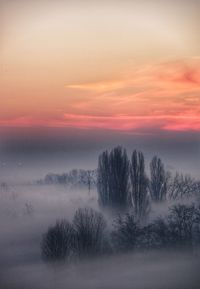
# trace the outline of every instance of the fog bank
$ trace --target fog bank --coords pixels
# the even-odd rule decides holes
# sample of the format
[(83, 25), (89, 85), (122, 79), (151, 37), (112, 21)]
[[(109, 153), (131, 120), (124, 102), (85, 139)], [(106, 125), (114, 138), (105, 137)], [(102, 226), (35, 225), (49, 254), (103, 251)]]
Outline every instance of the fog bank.
[(57, 268), (49, 267), (39, 263), (30, 263), (26, 265), (14, 266), (2, 277), (2, 285), (4, 289), (26, 288), (37, 289), (63, 289), (67, 288), (74, 289), (122, 289), (178, 289), (199, 288), (199, 283), (200, 279), (198, 269), (200, 264), (198, 259), (184, 252), (159, 253), (153, 252), (143, 253), (127, 255), (123, 255), (111, 257), (94, 261), (90, 261)]

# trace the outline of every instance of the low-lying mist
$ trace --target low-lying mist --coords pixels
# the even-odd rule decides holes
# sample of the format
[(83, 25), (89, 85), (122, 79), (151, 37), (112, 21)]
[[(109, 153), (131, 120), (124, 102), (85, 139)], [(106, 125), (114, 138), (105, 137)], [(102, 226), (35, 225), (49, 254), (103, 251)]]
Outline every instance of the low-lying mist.
[[(71, 221), (76, 210), (81, 207), (91, 207), (99, 211), (97, 199), (97, 194), (95, 189), (89, 192), (87, 188), (70, 189), (65, 186), (57, 185), (30, 185), (25, 185), (15, 186), (9, 185), (1, 190), (0, 199), (0, 225), (1, 229), (0, 248), (0, 288), (6, 289), (49, 288), (68, 288), (72, 289), (85, 288), (109, 288), (113, 289), (122, 288), (146, 288), (150, 289), (163, 288), (198, 288), (199, 276), (197, 270), (199, 263), (197, 256), (186, 251), (172, 251), (168, 252), (160, 251), (152, 251), (136, 253), (122, 254), (115, 256), (102, 257), (88, 261), (74, 262), (67, 264), (58, 266), (45, 264), (41, 259), (41, 250), (40, 248), (42, 236), (49, 226), (55, 223), (56, 219), (66, 219)], [(159, 213), (157, 214), (164, 214), (167, 210), (167, 205), (159, 207)], [(108, 221), (109, 216), (105, 215)], [(158, 211), (155, 207), (153, 211)]]
[[(140, 152), (134, 151), (131, 158), (121, 147), (117, 147), (110, 152), (106, 151), (99, 156), (98, 169), (90, 166), (76, 170), (50, 170), (43, 174), (39, 171), (35, 174), (28, 173), (32, 178), (28, 178), (21, 173), (25, 168), (22, 163), (18, 163), (19, 169), (18, 174), (14, 175), (15, 168), (8, 178), (0, 177), (0, 289), (44, 289), (63, 288), (77, 289), (81, 288), (140, 289), (171, 289), (198, 288), (200, 278), (197, 270), (200, 264), (199, 260), (200, 230), (200, 214), (199, 197), (200, 183), (198, 179), (186, 175), (168, 171), (168, 167), (157, 157), (153, 158), (146, 172), (144, 155)], [(62, 231), (62, 224), (69, 226), (72, 232), (66, 236), (66, 231)], [(67, 249), (67, 238), (71, 238)], [(83, 228), (82, 236), (78, 235)], [(85, 241), (84, 248), (77, 246), (82, 246)]]
[(113, 256), (106, 259), (100, 259), (93, 261), (82, 262), (78, 264), (73, 264), (66, 266), (55, 267), (47, 266), (39, 262), (34, 262), (25, 263), (11, 267), (10, 270), (3, 275), (1, 288), (8, 289), (13, 289), (18, 288), (25, 289), (29, 288), (34, 289), (52, 289), (56, 288), (63, 289), (67, 288), (74, 289), (122, 289), (120, 288), (129, 289), (178, 289), (199, 288), (199, 284), (200, 278), (198, 272), (199, 265), (199, 260), (185, 252), (158, 253), (154, 252), (146, 254), (142, 253), (136, 254), (123, 255)]
[(95, 208), (97, 205), (96, 196), (93, 191), (88, 193), (87, 189), (75, 190), (69, 190), (65, 187), (61, 186), (51, 186), (29, 185), (22, 185), (18, 186), (8, 186), (6, 190), (2, 190), (0, 194), (0, 226), (1, 230), (0, 247), (0, 266), (8, 269), (10, 267), (37, 260), (38, 261), (41, 259), (40, 246), (42, 235), (47, 229), (49, 225), (55, 224), (55, 220), (65, 218), (70, 220), (74, 214), (75, 210), (81, 207), (89, 206)]

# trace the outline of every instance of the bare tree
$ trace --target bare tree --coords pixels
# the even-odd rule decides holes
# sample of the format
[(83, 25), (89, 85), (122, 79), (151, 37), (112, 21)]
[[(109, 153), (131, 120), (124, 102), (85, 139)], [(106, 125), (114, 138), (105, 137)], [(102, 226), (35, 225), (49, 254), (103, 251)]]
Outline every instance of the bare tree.
[(106, 223), (102, 214), (93, 210), (94, 209), (83, 208), (85, 209), (78, 209), (75, 214), (73, 221), (74, 228), (76, 233), (76, 241), (75, 246), (77, 255), (79, 258), (88, 257), (92, 257), (97, 255), (101, 253), (103, 253), (104, 248), (105, 234)]
[(169, 231), (167, 222), (160, 218), (147, 225), (143, 226), (137, 222), (133, 214), (127, 214), (124, 216), (120, 216), (115, 220), (114, 225), (114, 230), (112, 233), (112, 240), (115, 248), (119, 251), (128, 251), (138, 249), (150, 249), (165, 248), (169, 246)]
[(135, 150), (132, 155), (131, 162), (130, 170), (131, 188), (131, 193), (130, 197), (131, 203), (134, 208), (135, 214), (137, 219), (140, 220), (144, 219), (148, 213), (149, 209), (149, 205), (148, 186), (148, 180), (145, 172), (145, 168), (144, 157), (142, 152), (138, 152)]
[(105, 206), (110, 205), (111, 201), (110, 199), (109, 188), (109, 179), (110, 175), (109, 164), (109, 156), (108, 151), (104, 151), (99, 157), (98, 163), (97, 180), (97, 190), (98, 188), (99, 201), (100, 205)]
[(94, 186), (96, 186), (97, 171), (95, 170), (85, 170), (81, 169), (81, 171), (79, 168), (78, 173), (78, 177), (79, 175), (78, 181), (79, 185), (86, 185), (88, 189), (88, 193), (90, 194), (91, 190)]
[(117, 219), (114, 222), (114, 229), (112, 233), (112, 240), (114, 244), (115, 249), (121, 251), (129, 251), (135, 249), (137, 244), (137, 240), (140, 233), (140, 229), (137, 222), (136, 223), (135, 216), (133, 215), (128, 213), (124, 216), (119, 215)]
[(51, 173), (47, 174), (43, 180), (39, 180), (38, 183), (41, 184), (53, 184), (66, 185), (72, 187), (85, 186), (89, 187), (88, 188), (89, 193), (90, 191), (92, 188), (92, 187), (96, 186), (96, 182), (97, 174), (96, 170), (89, 170), (77, 169), (73, 169), (67, 173), (59, 174)]
[(99, 158), (98, 173), (98, 185), (99, 201), (101, 205), (106, 206), (123, 211), (127, 209), (127, 205), (129, 192), (129, 161), (127, 155), (126, 150), (119, 146), (113, 149), (110, 154), (106, 151), (101, 154)]
[(34, 209), (31, 203), (32, 202), (26, 202), (25, 205), (24, 211), (24, 215), (31, 216), (33, 215), (34, 211)]
[(165, 170), (164, 165), (161, 160), (161, 159), (156, 156), (154, 156), (150, 164), (150, 177), (149, 188), (151, 197), (154, 202), (160, 202), (166, 200), (167, 190), (167, 182), (168, 178), (166, 173)]
[(110, 196), (113, 206), (123, 211), (127, 209), (127, 204), (129, 192), (129, 161), (127, 155), (126, 150), (121, 147), (116, 147), (111, 151), (109, 159), (110, 168), (109, 189)]
[(177, 173), (176, 172), (175, 176), (170, 178), (170, 180), (168, 188), (168, 197), (171, 199), (179, 199), (185, 197), (189, 197), (196, 194), (199, 194), (200, 190), (200, 186), (199, 182), (195, 181), (191, 176)]
[(53, 262), (58, 261), (63, 261), (70, 258), (72, 256), (74, 247), (74, 230), (71, 224), (64, 220), (60, 220), (62, 221), (57, 221), (55, 226), (53, 226), (49, 227), (47, 233), (43, 235), (43, 237), (41, 245), (42, 256), (45, 261)]
[(194, 246), (195, 246), (199, 247), (200, 243), (200, 204), (199, 201), (195, 208), (195, 221), (194, 226), (193, 239), (194, 243), (193, 241)]
[(150, 249), (165, 248), (169, 246), (169, 233), (168, 224), (164, 219), (160, 218), (159, 218), (150, 223), (142, 228), (141, 230), (140, 237), (138, 241), (138, 247), (141, 248)]
[(188, 206), (181, 204), (177, 204), (179, 205), (174, 205), (171, 209), (171, 213), (168, 218), (169, 230), (171, 241), (172, 242), (174, 246), (185, 246), (190, 247), (192, 246), (193, 232), (193, 227), (195, 223), (195, 207), (192, 205)]
[(92, 171), (88, 170), (86, 172), (87, 182), (88, 188), (88, 192), (90, 195), (91, 187), (91, 172)]
[(169, 229), (168, 224), (165, 219), (163, 219), (160, 217), (159, 216), (152, 224), (152, 230), (155, 232), (157, 241), (157, 246), (166, 248), (167, 247), (169, 246)]

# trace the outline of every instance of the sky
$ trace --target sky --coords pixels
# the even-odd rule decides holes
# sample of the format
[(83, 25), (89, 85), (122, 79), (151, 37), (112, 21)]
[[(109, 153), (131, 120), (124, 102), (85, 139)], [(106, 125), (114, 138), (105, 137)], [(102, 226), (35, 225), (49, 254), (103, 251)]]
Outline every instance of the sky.
[[(145, 168), (149, 175), (149, 162), (155, 154), (162, 158), (166, 170), (174, 174), (178, 171), (200, 179), (200, 25), (200, 0), (0, 0), (0, 185), (8, 183), (8, 192), (1, 194), (0, 211), (0, 226), (4, 233), (0, 241), (1, 257), (0, 263), (1, 277), (21, 288), (27, 288), (31, 283), (39, 288), (55, 286), (54, 274), (34, 259), (40, 257), (39, 246), (41, 235), (53, 219), (68, 216), (76, 206), (97, 204), (96, 199), (91, 196), (91, 203), (82, 191), (73, 191), (73, 196), (67, 192), (65, 188), (39, 188), (31, 185), (35, 181), (43, 178), (48, 173), (62, 173), (75, 168), (86, 169), (97, 169), (99, 152), (120, 145), (126, 147), (129, 158), (134, 149), (141, 150), (145, 157)], [(97, 287), (102, 281), (105, 274), (105, 284), (112, 275), (116, 277), (110, 287), (121, 286), (122, 280), (127, 288), (139, 272), (127, 271), (131, 264), (139, 269), (142, 277), (145, 273), (147, 277), (146, 286), (152, 288), (166, 278), (152, 279), (152, 267), (156, 276), (167, 272), (168, 285), (191, 287), (191, 277), (195, 282), (197, 264), (184, 255), (171, 265), (171, 256), (160, 258), (155, 254), (156, 262), (147, 264), (148, 259), (125, 258), (119, 274), (113, 271), (113, 263), (119, 260), (101, 261), (95, 270)], [(59, 288), (66, 287), (66, 281), (70, 288), (94, 288), (90, 275), (91, 267), (80, 267), (76, 273), (84, 275), (83, 282), (76, 278), (73, 272), (62, 271), (59, 280)], [(25, 218), (26, 206), (33, 203), (34, 218)], [(144, 279), (140, 278), (137, 288), (144, 288)], [(98, 273), (104, 268), (103, 275)], [(145, 266), (140, 264), (143, 259)]]
[(2, 0), (0, 6), (0, 129), (8, 130), (14, 127), (27, 128), (66, 128), (84, 130), (106, 130), (110, 131), (146, 133), (169, 131), (200, 133), (200, 36), (199, 32), (200, 20), (199, 16), (200, 2), (194, 0), (188, 1), (184, 0), (166, 1), (162, 0), (104, 1), (79, 1), (13, 0), (6, 1)]

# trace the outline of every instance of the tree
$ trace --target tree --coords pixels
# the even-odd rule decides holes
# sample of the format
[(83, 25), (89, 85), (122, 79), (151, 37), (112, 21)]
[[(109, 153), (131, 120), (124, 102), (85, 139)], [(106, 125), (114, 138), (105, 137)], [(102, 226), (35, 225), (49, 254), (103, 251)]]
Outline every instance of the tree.
[(113, 149), (110, 154), (106, 151), (101, 154), (99, 158), (98, 171), (98, 187), (99, 201), (101, 205), (106, 206), (123, 211), (127, 209), (128, 202), (129, 188), (129, 161), (127, 155), (126, 150), (119, 146)]
[(137, 244), (137, 239), (139, 235), (140, 231), (138, 224), (135, 219), (135, 215), (131, 214), (128, 213), (124, 216), (119, 215), (117, 219), (114, 222), (114, 230), (112, 233), (112, 240), (116, 249), (119, 251), (129, 251), (135, 249)]
[(96, 172), (97, 174), (96, 170), (87, 170), (79, 169), (78, 172), (78, 179), (77, 183), (80, 185), (84, 185), (87, 186), (88, 190), (89, 195), (91, 191), (91, 190), (95, 185), (96, 187), (96, 179), (97, 177)]
[(198, 203), (195, 208), (194, 226), (193, 235), (193, 244), (197, 246), (198, 247), (199, 247), (200, 241), (200, 203)]
[(78, 209), (75, 214), (73, 221), (73, 224), (75, 232), (75, 247), (76, 253), (79, 258), (88, 257), (92, 257), (97, 255), (101, 253), (103, 253), (104, 249), (105, 239), (105, 233), (106, 223), (102, 214), (93, 210), (94, 209), (83, 208), (85, 209)]
[(165, 220), (161, 218), (158, 218), (151, 223), (146, 226), (144, 226), (141, 230), (140, 238), (138, 244), (140, 248), (146, 248), (144, 249), (151, 248), (149, 249), (165, 248), (169, 246), (169, 233), (167, 221), (166, 223)]
[(192, 195), (199, 194), (200, 190), (200, 184), (196, 181), (190, 176), (177, 173), (176, 172), (175, 176), (170, 178), (170, 182), (168, 188), (168, 194), (169, 198), (174, 200), (176, 199), (180, 199), (184, 197), (189, 197)]
[(86, 172), (86, 182), (88, 186), (88, 191), (90, 195), (91, 187), (91, 181), (92, 183), (91, 176), (91, 172), (92, 171), (88, 170)]
[(142, 152), (138, 152), (135, 150), (132, 155), (131, 162), (130, 170), (131, 188), (131, 193), (130, 197), (131, 203), (134, 208), (135, 214), (137, 219), (140, 220), (144, 219), (148, 213), (149, 207), (148, 186), (148, 180), (146, 175), (145, 170), (144, 156), (143, 156)]
[(169, 246), (169, 233), (168, 224), (161, 218), (159, 218), (145, 226), (141, 226), (135, 219), (135, 216), (132, 214), (127, 214), (124, 216), (120, 216), (115, 220), (114, 225), (114, 230), (112, 233), (112, 240), (115, 248), (119, 251), (128, 251), (136, 249), (150, 249), (165, 248)]
[(110, 170), (109, 185), (109, 190), (111, 201), (114, 206), (114, 207), (118, 208), (123, 211), (127, 209), (127, 204), (129, 192), (129, 161), (127, 155), (126, 150), (121, 147), (116, 147), (111, 151), (109, 159)]
[(188, 206), (181, 204), (177, 204), (179, 205), (175, 205), (171, 208), (171, 212), (168, 218), (169, 229), (170, 239), (174, 246), (190, 247), (192, 246), (193, 232), (193, 228), (195, 221), (195, 209), (193, 205)]
[(161, 202), (165, 200), (166, 200), (167, 190), (167, 175), (165, 171), (164, 165), (161, 160), (161, 159), (156, 156), (154, 156), (150, 164), (150, 177), (149, 188), (151, 197), (154, 202)]
[(52, 262), (59, 261), (63, 261), (70, 258), (72, 256), (74, 248), (74, 230), (71, 224), (64, 220), (60, 220), (62, 221), (57, 221), (55, 225), (48, 228), (48, 229), (47, 233), (43, 235), (42, 243), (41, 244), (42, 256), (45, 261)]
[(157, 246), (160, 247), (166, 248), (167, 247), (170, 245), (169, 238), (169, 229), (168, 224), (164, 219), (160, 217), (161, 218), (157, 218), (152, 224), (152, 229), (155, 233), (156, 234)]
[(98, 163), (97, 178), (97, 188), (99, 197), (99, 201), (100, 205), (105, 206), (110, 205), (111, 201), (110, 199), (109, 188), (109, 178), (110, 174), (109, 165), (109, 156), (108, 151), (104, 151), (99, 157)]

